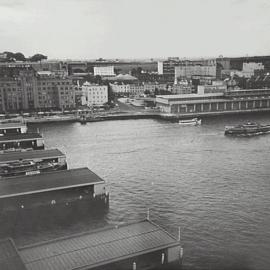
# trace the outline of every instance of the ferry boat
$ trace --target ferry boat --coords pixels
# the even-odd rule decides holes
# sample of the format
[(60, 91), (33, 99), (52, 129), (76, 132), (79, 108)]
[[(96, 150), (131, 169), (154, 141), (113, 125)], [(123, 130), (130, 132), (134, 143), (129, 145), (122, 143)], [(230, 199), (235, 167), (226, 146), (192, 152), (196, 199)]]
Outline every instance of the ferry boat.
[(240, 125), (229, 127), (231, 126), (226, 126), (225, 129), (225, 135), (238, 136), (251, 136), (260, 135), (268, 133), (270, 133), (270, 125), (262, 125), (258, 123), (247, 122), (247, 123)]
[(195, 118), (191, 119), (179, 120), (179, 124), (181, 125), (188, 126), (194, 126), (201, 125), (201, 119)]

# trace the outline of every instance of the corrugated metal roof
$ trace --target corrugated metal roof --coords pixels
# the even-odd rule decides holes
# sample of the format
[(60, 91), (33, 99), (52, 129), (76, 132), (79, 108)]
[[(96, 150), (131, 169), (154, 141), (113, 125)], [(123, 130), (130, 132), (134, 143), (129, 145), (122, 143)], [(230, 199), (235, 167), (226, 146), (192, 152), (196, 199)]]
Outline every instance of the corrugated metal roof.
[(56, 149), (49, 149), (45, 150), (39, 150), (33, 151), (35, 150), (29, 151), (14, 151), (6, 153), (1, 154), (0, 157), (0, 163), (7, 162), (15, 161), (20, 160), (29, 160), (38, 159), (51, 158), (56, 157), (65, 156), (60, 150)]
[(2, 239), (4, 240), (0, 240), (0, 269), (3, 270), (26, 270), (26, 269), (22, 261), (12, 240), (10, 239)]
[(42, 138), (42, 136), (38, 133), (24, 133), (20, 134), (16, 134), (0, 136), (0, 142), (12, 141), (29, 140), (38, 138)]
[(89, 269), (132, 257), (173, 246), (180, 246), (180, 243), (172, 236), (155, 224), (149, 221), (145, 221), (134, 224), (132, 224), (116, 228), (78, 235), (68, 237), (21, 248), (20, 253), (25, 264), (28, 270), (62, 270)]
[(78, 186), (88, 186), (97, 183), (105, 181), (87, 168), (79, 168), (77, 169), (67, 170), (50, 172), (46, 173), (27, 176), (9, 177), (11, 178), (0, 180), (0, 199), (2, 198), (18, 196), (27, 194), (38, 193), (54, 190), (65, 189)]

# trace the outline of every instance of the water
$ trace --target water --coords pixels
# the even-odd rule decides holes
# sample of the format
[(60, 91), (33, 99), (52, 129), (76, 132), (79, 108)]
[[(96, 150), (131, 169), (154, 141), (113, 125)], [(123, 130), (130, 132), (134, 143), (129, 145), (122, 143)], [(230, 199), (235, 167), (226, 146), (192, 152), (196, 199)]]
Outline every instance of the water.
[(224, 126), (236, 124), (245, 120), (254, 120), (263, 123), (270, 123), (270, 115), (262, 114), (253, 116), (225, 117), (204, 119), (201, 127), (183, 127), (175, 123), (153, 120), (133, 120), (90, 123), (86, 125), (75, 123), (38, 125), (39, 129), (43, 133), (47, 147), (57, 147), (66, 154), (70, 168), (87, 166), (107, 181), (110, 194), (110, 211), (98, 220), (73, 218), (73, 222), (69, 226), (52, 228), (18, 235), (16, 241), (20, 243), (61, 236), (67, 233), (74, 233), (94, 227), (138, 221), (146, 217), (147, 208), (150, 208), (150, 217), (177, 237), (178, 226), (181, 226), (181, 237), (184, 250), (184, 269), (269, 269), (270, 265), (270, 172), (269, 163), (270, 135), (247, 138), (230, 138), (224, 136)]

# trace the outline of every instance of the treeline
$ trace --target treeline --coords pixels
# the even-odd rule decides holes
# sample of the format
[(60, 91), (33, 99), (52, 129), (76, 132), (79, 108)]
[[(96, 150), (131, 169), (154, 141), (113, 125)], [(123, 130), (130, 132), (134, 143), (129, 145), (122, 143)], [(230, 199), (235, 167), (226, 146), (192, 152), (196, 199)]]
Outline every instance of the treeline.
[(23, 53), (19, 52), (15, 53), (7, 51), (6, 51), (2, 53), (7, 55), (6, 56), (5, 60), (9, 62), (21, 61), (23, 62), (27, 61), (34, 62), (39, 62), (47, 59), (47, 56), (46, 56), (42, 54), (36, 54), (32, 56), (28, 57), (25, 57)]

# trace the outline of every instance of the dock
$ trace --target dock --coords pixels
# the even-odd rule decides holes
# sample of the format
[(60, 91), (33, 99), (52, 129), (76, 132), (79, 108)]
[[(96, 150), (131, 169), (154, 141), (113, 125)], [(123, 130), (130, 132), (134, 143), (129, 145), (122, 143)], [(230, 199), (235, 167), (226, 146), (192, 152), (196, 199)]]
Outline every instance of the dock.
[(181, 253), (181, 249), (180, 242), (166, 231), (156, 224), (149, 220), (146, 220), (136, 223), (77, 234), (66, 237), (18, 248), (18, 252), (27, 270), (70, 270), (81, 269), (110, 270), (119, 269), (137, 269), (141, 270), (148, 269), (180, 269)]
[(25, 133), (27, 132), (27, 128), (26, 124), (25, 124), (21, 122), (8, 122), (4, 123), (0, 123), (0, 134), (18, 134)]
[(60, 150), (56, 149), (47, 149), (47, 150), (27, 151), (20, 151), (7, 152), (0, 155), (0, 166), (4, 163), (11, 162), (15, 162), (21, 160), (29, 160), (38, 161), (47, 160), (51, 161), (53, 159), (64, 158), (65, 160), (65, 154), (63, 154)]
[(9, 177), (21, 175), (26, 175), (44, 173), (50, 171), (62, 170), (66, 170), (67, 168), (66, 156), (58, 149), (49, 149), (45, 150), (41, 150), (21, 151), (12, 151), (0, 154), (0, 177)]
[(44, 140), (42, 136), (38, 133), (24, 133), (20, 134), (12, 134), (1, 136), (0, 137), (0, 151), (2, 150), (3, 151), (9, 149), (44, 149)]
[(6, 198), (38, 194), (49, 192), (51, 191), (64, 190), (75, 188), (102, 185), (104, 184), (104, 180), (91, 171), (87, 168), (77, 168), (79, 169), (74, 169), (62, 171), (49, 172), (43, 174), (26, 176), (12, 177), (7, 180), (5, 179), (0, 180), (0, 200)]

